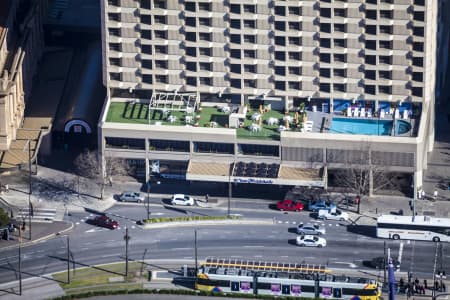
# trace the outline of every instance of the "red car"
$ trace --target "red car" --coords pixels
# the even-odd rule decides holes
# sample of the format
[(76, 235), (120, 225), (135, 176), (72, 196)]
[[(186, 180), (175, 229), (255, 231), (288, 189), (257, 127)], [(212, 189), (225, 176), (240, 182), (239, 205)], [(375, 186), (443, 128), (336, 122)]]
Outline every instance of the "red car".
[(292, 200), (287, 199), (285, 200), (284, 200), (277, 202), (277, 208), (282, 211), (301, 211), (305, 208), (304, 207), (303, 203), (294, 201)]
[(88, 223), (90, 223), (94, 225), (111, 229), (116, 229), (119, 227), (119, 223), (116, 221), (104, 215), (100, 216), (98, 216), (93, 219)]

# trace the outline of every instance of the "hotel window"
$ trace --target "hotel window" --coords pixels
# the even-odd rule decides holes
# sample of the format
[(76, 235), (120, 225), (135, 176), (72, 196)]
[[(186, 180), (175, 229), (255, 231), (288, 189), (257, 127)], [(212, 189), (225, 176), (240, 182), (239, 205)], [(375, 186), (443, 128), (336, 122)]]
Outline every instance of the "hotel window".
[(301, 11), (300, 7), (288, 7), (289, 16), (290, 15), (295, 15), (299, 16), (301, 15)]
[(385, 94), (392, 94), (392, 88), (391, 86), (387, 86), (381, 85), (377, 87), (379, 88), (378, 89), (380, 93)]
[(365, 43), (365, 48), (367, 49), (374, 50), (378, 49), (376, 47), (376, 40), (366, 40)]
[(288, 67), (288, 70), (289, 74), (294, 75), (301, 75), (301, 68), (299, 67)]
[(256, 51), (254, 50), (244, 50), (244, 57), (247, 58), (256, 58)]
[(423, 58), (421, 57), (413, 57), (413, 65), (416, 66), (423, 67)]
[(328, 38), (320, 38), (319, 44), (320, 42), (320, 47), (325, 48), (331, 48), (331, 40)]
[(275, 39), (275, 45), (284, 46), (286, 45), (286, 38), (283, 36), (276, 36)]
[(374, 70), (366, 70), (364, 71), (365, 79), (376, 80), (376, 71)]
[(165, 16), (156, 15), (154, 16), (155, 24), (167, 24), (167, 17)]
[(152, 46), (150, 45), (142, 45), (141, 48), (142, 53), (147, 54), (152, 54)]
[(292, 90), (300, 90), (300, 84), (299, 82), (289, 81), (288, 84), (288, 88)]
[(328, 83), (320, 83), (319, 88), (320, 91), (323, 92), (329, 93), (330, 91), (330, 84)]
[(119, 4), (118, 0), (108, 0), (108, 5), (119, 6)]
[(376, 91), (375, 85), (365, 85), (364, 88), (365, 93), (373, 95), (375, 95), (375, 89)]
[(334, 11), (334, 16), (337, 17), (346, 17), (346, 9), (342, 8), (335, 8)]
[(142, 77), (142, 81), (145, 83), (152, 84), (153, 80), (152, 79), (152, 75), (144, 74)]
[(244, 28), (256, 28), (256, 22), (253, 20), (244, 20), (243, 23)]
[(155, 37), (157, 39), (167, 39), (167, 32), (165, 31), (154, 31)]
[(331, 9), (329, 8), (320, 8), (320, 15), (321, 17), (330, 18), (331, 16)]
[(338, 77), (342, 77), (345, 78), (346, 76), (346, 69), (334, 69), (333, 71), (333, 75)]
[(108, 13), (108, 18), (111, 22), (112, 21), (120, 22), (121, 18), (119, 13)]
[(140, 22), (143, 24), (150, 25), (152, 24), (151, 20), (151, 16), (149, 15), (141, 15), (140, 18)]
[(165, 9), (167, 8), (166, 5), (166, 1), (164, 0), (155, 0), (154, 3), (154, 7), (157, 8), (161, 9)]
[(293, 60), (300, 61), (301, 59), (301, 53), (299, 52), (289, 52), (288, 54), (289, 60)]
[(186, 81), (187, 85), (192, 86), (197, 86), (197, 78), (195, 77), (186, 77)]
[(376, 65), (376, 56), (374, 55), (366, 55), (365, 58), (365, 63), (371, 65)]
[(152, 39), (151, 31), (149, 30), (141, 30), (141, 37), (144, 39)]
[(120, 66), (120, 58), (109, 58), (109, 61), (110, 65), (115, 66)]
[(344, 39), (334, 39), (334, 46), (337, 47), (346, 47), (346, 40)]
[(186, 62), (186, 69), (189, 71), (193, 71), (194, 73), (197, 69), (196, 62)]
[(199, 10), (207, 11), (211, 11), (212, 6), (211, 3), (203, 2), (201, 2), (197, 5), (199, 5)]
[(392, 26), (384, 25), (380, 25), (379, 28), (380, 33), (385, 34), (392, 34), (393, 32), (393, 28)]
[(331, 55), (328, 53), (320, 53), (319, 56), (320, 62), (329, 63), (331, 62)]
[(346, 84), (339, 84), (335, 83), (334, 85), (333, 83), (333, 90), (336, 91), (342, 92), (346, 92)]
[(319, 76), (326, 78), (330, 78), (331, 77), (331, 73), (329, 68), (320, 68), (319, 72)]
[(244, 87), (256, 88), (256, 80), (251, 80), (248, 79), (244, 80)]
[(365, 28), (365, 32), (366, 34), (375, 35), (377, 34), (377, 30), (376, 25), (366, 25)]
[(295, 45), (300, 46), (301, 44), (301, 39), (298, 37), (288, 37), (289, 45)]
[(149, 60), (144, 59), (143, 61), (142, 59), (142, 67), (148, 69), (152, 69), (152, 62), (153, 61)]
[(201, 32), (199, 34), (199, 40), (202, 41), (212, 41), (212, 35), (211, 33)]
[(421, 42), (413, 42), (413, 49), (414, 51), (423, 52), (424, 50), (424, 44)]
[(241, 57), (241, 50), (239, 49), (231, 49), (230, 51), (230, 55), (233, 59), (234, 58), (240, 59)]
[(390, 56), (379, 56), (379, 63), (382, 64), (387, 64), (392, 65), (392, 57)]
[(168, 65), (168, 62), (164, 60), (155, 60), (155, 68), (163, 69), (167, 69)]
[(204, 26), (211, 26), (211, 22), (212, 23), (210, 18), (199, 18), (199, 25)]
[(275, 89), (280, 90), (284, 90), (282, 91), (286, 90), (286, 82), (284, 81), (275, 81)]
[(285, 31), (286, 29), (286, 23), (282, 21), (276, 21), (275, 24), (275, 29), (281, 31)]
[(167, 83), (168, 79), (167, 75), (155, 75), (155, 81), (158, 83)]
[(197, 3), (193, 2), (185, 2), (185, 10), (188, 11), (195, 12), (196, 10), (196, 6), (195, 4)]
[(239, 79), (231, 79), (230, 81), (231, 87), (235, 88), (239, 88), (240, 90), (241, 86), (241, 80)]
[(209, 48), (199, 48), (199, 54), (203, 56), (211, 56), (211, 49)]
[(121, 45), (118, 43), (109, 43), (109, 50), (111, 51), (115, 51), (120, 52), (121, 50)]
[(256, 37), (253, 35), (244, 35), (244, 42), (246, 43), (250, 43), (255, 44), (256, 42)]
[(211, 71), (212, 68), (212, 64), (207, 62), (199, 62), (199, 69), (205, 71)]
[(211, 86), (211, 78), (209, 77), (200, 77), (199, 79), (200, 85)]
[(286, 74), (286, 70), (285, 66), (276, 66), (275, 69), (275, 73), (276, 75), (285, 76)]
[(421, 37), (425, 36), (424, 35), (424, 27), (413, 27), (413, 35)]
[(232, 34), (231, 33), (230, 38), (231, 43), (240, 44), (241, 42), (241, 36), (238, 34)]
[(414, 14), (414, 20), (420, 21), (424, 21), (424, 12), (422, 11), (415, 11)]
[(423, 82), (423, 72), (413, 72), (412, 75), (412, 79), (415, 81), (419, 82)]
[(343, 62), (343, 63), (347, 62), (347, 58), (346, 56), (348, 55), (344, 54), (340, 54), (336, 53), (337, 54), (333, 54), (334, 61), (337, 62)]
[(391, 80), (392, 78), (392, 72), (390, 71), (379, 71), (379, 78), (382, 79), (386, 79)]
[(320, 26), (320, 31), (323, 32), (327, 33), (331, 33), (331, 24), (327, 23), (321, 23)]
[(300, 31), (301, 29), (301, 23), (299, 22), (288, 22), (288, 26), (290, 30), (295, 30)]
[(239, 19), (231, 19), (230, 23), (230, 27), (235, 29), (239, 29), (241, 28), (241, 24)]
[(337, 32), (344, 32), (345, 34), (346, 30), (346, 25), (344, 24), (334, 24), (334, 30)]
[(196, 39), (196, 33), (194, 32), (186, 32), (185, 35), (186, 40), (189, 41), (194, 41), (195, 43)]
[(284, 6), (275, 6), (275, 14), (281, 16), (285, 16), (286, 14), (286, 7)]
[(189, 56), (196, 57), (197, 55), (197, 49), (194, 47), (187, 47), (186, 50), (186, 55)]
[(245, 5), (244, 3), (244, 12), (247, 13), (254, 13), (252, 14), (256, 13), (256, 10), (255, 5)]
[(230, 67), (230, 71), (233, 73), (240, 74), (241, 72), (241, 65), (239, 64), (231, 64)]
[(380, 40), (379, 43), (379, 48), (382, 49), (392, 49), (392, 41), (384, 41)]
[(423, 95), (423, 91), (422, 87), (414, 87), (413, 86), (412, 91), (413, 96), (422, 97)]
[(368, 9), (367, 11), (366, 9), (366, 17), (367, 19), (371, 19), (376, 20), (377, 18), (377, 12), (376, 10), (372, 10)]
[(240, 5), (238, 4), (230, 4), (230, 12), (236, 14), (240, 14)]
[(244, 67), (244, 72), (251, 73), (256, 73), (256, 69), (255, 65), (253, 65), (245, 64)]
[(166, 54), (168, 53), (168, 49), (167, 46), (156, 45), (155, 48), (155, 53), (162, 54)]
[(120, 37), (120, 29), (118, 28), (109, 28), (108, 31), (109, 35), (114, 36)]
[(391, 19), (393, 18), (393, 11), (389, 10), (380, 10), (380, 18)]
[(110, 78), (110, 80), (121, 81), (121, 73), (117, 73), (111, 72), (110, 74), (109, 72)]
[(196, 27), (196, 18), (194, 17), (186, 17), (185, 20), (185, 25), (191, 27)]

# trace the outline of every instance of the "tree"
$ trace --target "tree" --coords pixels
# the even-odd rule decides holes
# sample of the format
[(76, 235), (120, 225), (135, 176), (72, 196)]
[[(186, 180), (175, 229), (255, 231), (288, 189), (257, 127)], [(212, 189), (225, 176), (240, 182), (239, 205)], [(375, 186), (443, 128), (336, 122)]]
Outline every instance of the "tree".
[(393, 175), (389, 174), (381, 165), (375, 163), (371, 156), (372, 156), (370, 145), (363, 145), (359, 150), (340, 150), (327, 155), (327, 162), (337, 162), (343, 164), (343, 167), (333, 171), (335, 185), (345, 189), (349, 192), (362, 196), (366, 196), (381, 189), (396, 186)]
[[(85, 178), (91, 180), (100, 186), (100, 199), (103, 199), (104, 192), (106, 184), (111, 182), (111, 177), (119, 175), (127, 175), (130, 170), (125, 160), (121, 158), (109, 157), (104, 158), (104, 164), (102, 167), (102, 162), (99, 156), (96, 151), (86, 150), (78, 156), (75, 160), (74, 164), (77, 175)], [(104, 165), (104, 169), (102, 168)]]
[(10, 222), (10, 218), (8, 214), (4, 209), (0, 208), (0, 227), (2, 227), (9, 224)]

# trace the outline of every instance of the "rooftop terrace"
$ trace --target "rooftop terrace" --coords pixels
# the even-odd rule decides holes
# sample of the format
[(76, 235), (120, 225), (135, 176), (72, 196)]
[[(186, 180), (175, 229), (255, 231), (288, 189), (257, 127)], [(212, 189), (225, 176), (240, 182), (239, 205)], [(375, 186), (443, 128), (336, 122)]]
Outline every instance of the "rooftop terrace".
[[(323, 132), (339, 134), (387, 135), (406, 136), (413, 136), (418, 120), (418, 115), (408, 111), (396, 116), (392, 113), (383, 114), (373, 113), (356, 113), (350, 108), (329, 113), (320, 111), (316, 109), (307, 109), (303, 112), (292, 111), (286, 112), (268, 108), (251, 109), (248, 105), (244, 111), (237, 105), (230, 105), (218, 103), (197, 103), (192, 107), (188, 106), (180, 110), (162, 107), (149, 107), (149, 103), (132, 101), (124, 102), (116, 102), (112, 101), (106, 117), (106, 122), (144, 124), (164, 126), (175, 126), (217, 128), (228, 128), (235, 130), (238, 138), (280, 140), (280, 134), (283, 130), (302, 132)], [(230, 128), (231, 119), (230, 114), (240, 115), (236, 128)]]

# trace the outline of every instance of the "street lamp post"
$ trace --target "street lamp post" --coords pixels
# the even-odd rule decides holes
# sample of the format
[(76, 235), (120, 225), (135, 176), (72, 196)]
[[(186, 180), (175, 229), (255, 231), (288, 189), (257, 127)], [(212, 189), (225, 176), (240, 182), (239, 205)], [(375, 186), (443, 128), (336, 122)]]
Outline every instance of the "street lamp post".
[(31, 174), (32, 176), (31, 163), (31, 142), (32, 141), (28, 140), (28, 162), (29, 172), (28, 176), (29, 182), (29, 188), (28, 199), (29, 209), (28, 213), (29, 225), (29, 239), (31, 242), (32, 237), (31, 218), (33, 214), (33, 208), (31, 203), (32, 185), (32, 179)]
[(231, 178), (231, 174), (229, 174), (228, 179), (229, 179), (228, 182), (228, 196), (227, 211), (227, 215), (229, 218), (231, 211), (231, 201), (232, 193)]
[(126, 261), (125, 268), (125, 277), (129, 276), (128, 275), (128, 246), (130, 238), (129, 234), (128, 233), (128, 229), (126, 226), (125, 230), (125, 234), (124, 238), (125, 242), (125, 257)]
[(147, 183), (147, 201), (146, 205), (147, 211), (147, 220), (150, 219), (150, 190), (151, 186), (150, 183), (150, 179)]

